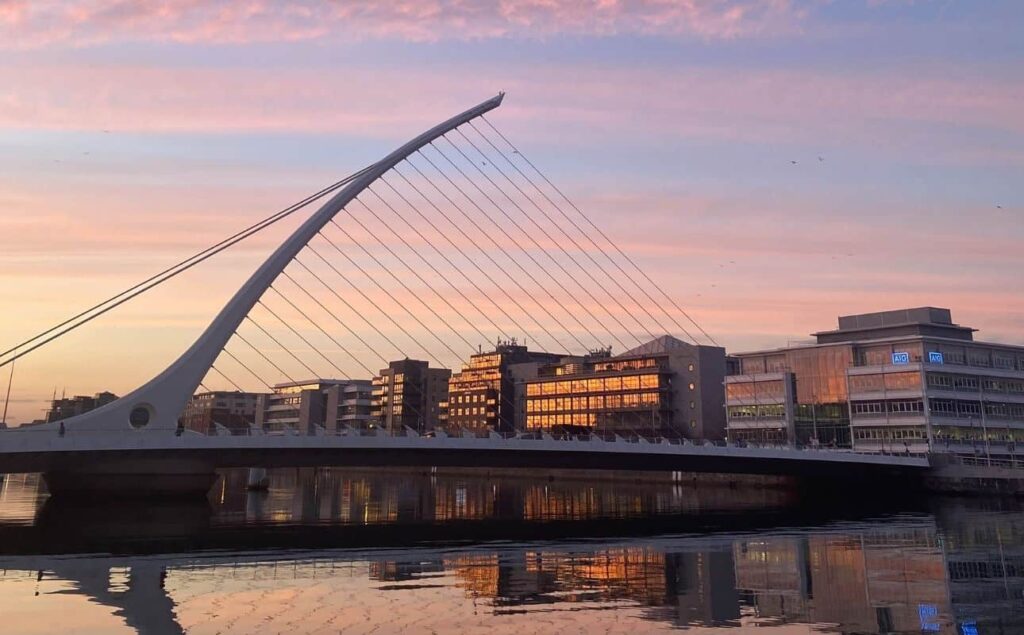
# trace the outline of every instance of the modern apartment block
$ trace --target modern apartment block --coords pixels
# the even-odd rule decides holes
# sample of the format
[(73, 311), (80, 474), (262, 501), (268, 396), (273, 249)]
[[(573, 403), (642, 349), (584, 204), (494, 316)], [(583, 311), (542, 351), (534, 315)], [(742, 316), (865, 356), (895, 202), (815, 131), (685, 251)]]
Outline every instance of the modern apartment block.
[(374, 424), (391, 431), (399, 431), (405, 427), (423, 433), (442, 426), (442, 406), (447, 404), (451, 370), (444, 368), (429, 368), (429, 362), (405, 359), (392, 362), (372, 380), (371, 412)]
[(218, 430), (218, 426), (225, 428), (232, 434), (246, 434), (255, 423), (261, 394), (235, 391), (213, 391), (198, 393), (193, 396), (183, 411), (180, 421), (183, 428), (206, 434), (215, 434)]
[(112, 402), (119, 398), (111, 392), (102, 392), (91, 396), (76, 396), (69, 398), (62, 397), (52, 401), (49, 409), (46, 414), (46, 422), (53, 422), (82, 414)]
[(894, 452), (967, 451), (1014, 452), (1016, 442), (1024, 440), (1024, 347), (975, 341), (975, 329), (954, 323), (949, 309), (925, 307), (839, 317), (838, 329), (815, 333), (816, 344), (738, 354), (735, 358), (737, 367), (725, 381), (729, 438), (755, 441), (834, 444), (860, 450)]
[(720, 347), (692, 345), (667, 335), (615, 356), (603, 350), (581, 358), (566, 358), (560, 363), (541, 367), (537, 377), (523, 381), (525, 400), (523, 429), (560, 432), (611, 434), (717, 440), (725, 437), (724, 401), (725, 351)]
[(318, 427), (332, 433), (346, 427), (365, 428), (371, 424), (371, 380), (313, 379), (304, 381), (275, 384), (273, 393), (260, 396), (256, 425), (266, 431), (278, 431), (293, 429), (302, 434), (314, 433)]
[(451, 431), (467, 430), (476, 431), (487, 430), (505, 432), (513, 431), (517, 419), (515, 389), (517, 383), (531, 376), (535, 376), (540, 365), (559, 362), (564, 355), (529, 351), (527, 347), (513, 341), (498, 341), (494, 351), (472, 355), (461, 371), (452, 375), (449, 384), (448, 407), (446, 428)]

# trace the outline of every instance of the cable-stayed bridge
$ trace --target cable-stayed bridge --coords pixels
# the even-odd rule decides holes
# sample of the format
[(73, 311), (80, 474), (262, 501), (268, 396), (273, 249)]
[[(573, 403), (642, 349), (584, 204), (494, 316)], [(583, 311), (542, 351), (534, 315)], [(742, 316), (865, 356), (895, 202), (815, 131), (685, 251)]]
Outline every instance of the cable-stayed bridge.
[(680, 470), (813, 475), (840, 478), (905, 475), (927, 468), (926, 459), (787, 449), (719, 447), (676, 439), (575, 436), (557, 439), (547, 434), (425, 437), (405, 430), (389, 435), (351, 433), (298, 435), (204, 436), (182, 431), (178, 420), (195, 391), (219, 385), (242, 391), (244, 385), (270, 389), (277, 383), (310, 377), (373, 375), (372, 363), (423, 356), (443, 367), (454, 366), (482, 342), (526, 337), (534, 348), (547, 352), (585, 352), (614, 347), (625, 350), (667, 333), (717, 347), (715, 340), (484, 116), (502, 104), (500, 94), (424, 132), (379, 161), (129, 289), (1, 353), (0, 369), (23, 357), (316, 202), (322, 205), (290, 234), (237, 291), (189, 349), (154, 378), (118, 400), (76, 417), (0, 432), (0, 471), (42, 471), (54, 489), (205, 489), (216, 467), (294, 465), (485, 465)]

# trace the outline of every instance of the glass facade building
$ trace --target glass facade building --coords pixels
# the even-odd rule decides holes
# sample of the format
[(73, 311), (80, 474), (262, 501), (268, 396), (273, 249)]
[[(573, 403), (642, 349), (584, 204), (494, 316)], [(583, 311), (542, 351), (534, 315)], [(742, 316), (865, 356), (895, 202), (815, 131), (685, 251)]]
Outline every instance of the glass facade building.
[(557, 363), (565, 356), (558, 354), (532, 352), (513, 340), (498, 343), (494, 351), (472, 355), (461, 371), (452, 375), (449, 384), (446, 429), (452, 432), (464, 430), (479, 432), (485, 431), (512, 432), (516, 429), (517, 413), (515, 387), (517, 382), (535, 374), (541, 364)]
[(631, 435), (678, 438), (721, 439), (724, 433), (722, 382), (725, 371), (725, 354), (722, 348), (690, 345), (668, 335), (613, 358), (607, 350), (581, 358), (568, 358), (561, 363), (542, 368), (535, 379), (525, 380), (520, 392), (526, 396), (522, 428), (560, 433), (583, 433)]
[[(1024, 441), (1024, 347), (974, 341), (974, 329), (953, 323), (949, 309), (922, 308), (840, 317), (839, 329), (815, 334), (818, 344), (735, 355), (739, 367), (726, 379), (727, 411), (730, 438), (762, 442), (788, 441), (803, 444), (833, 444), (868, 451), (921, 453), (930, 451), (1014, 453), (1018, 442)], [(782, 380), (782, 392), (773, 381)]]

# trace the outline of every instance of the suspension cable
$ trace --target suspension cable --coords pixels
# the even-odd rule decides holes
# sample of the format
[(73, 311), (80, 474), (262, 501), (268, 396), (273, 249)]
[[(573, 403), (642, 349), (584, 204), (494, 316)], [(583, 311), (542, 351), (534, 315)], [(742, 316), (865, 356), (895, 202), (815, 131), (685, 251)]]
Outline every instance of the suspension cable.
[[(309, 347), (311, 351), (315, 352), (346, 379), (352, 379), (347, 373), (339, 367), (318, 348), (314, 345), (296, 329), (272, 310), (261, 300), (259, 304), (273, 316)], [(268, 288), (272, 290), (288, 302), (287, 298), (282, 294), (272, 285)], [(319, 378), (318, 376), (313, 378)]]
[[(601, 340), (574, 315), (565, 305), (552, 294), (518, 261), (513, 257), (489, 234), (485, 232), (484, 235), (526, 276), (557, 305), (563, 311), (567, 314), (592, 338), (602, 347)], [(422, 151), (417, 152), (423, 158), (474, 207), (479, 211), (508, 238), (510, 242), (515, 243), (514, 239), (473, 199), (429, 158)], [(584, 350), (589, 350), (588, 346), (571, 330), (566, 327), (559, 321), (553, 317), (559, 324), (577, 343)], [(455, 164), (435, 147), (433, 148), (450, 163)], [(457, 208), (468, 218), (472, 218), (461, 209)], [(474, 226), (479, 229), (479, 225), (473, 221)], [(541, 269), (550, 274), (536, 263)]]
[[(580, 252), (589, 259), (605, 279), (614, 280), (607, 270), (590, 255), (575, 238), (571, 235), (504, 171), (498, 165), (491, 157), (486, 154), (461, 130), (455, 130), (471, 146), (517, 191), (553, 226)], [(558, 248), (578, 266), (591, 281), (595, 284), (627, 315), (633, 318), (637, 325), (646, 332), (652, 340), (656, 338), (655, 334), (636, 316), (635, 312), (628, 309), (617, 296), (595, 277), (591, 270), (570, 256), (568, 252), (559, 242), (555, 241)], [(504, 159), (509, 161), (499, 149), (474, 126), (473, 128), (481, 138), (501, 154)], [(628, 328), (616, 317), (612, 311), (605, 310), (624, 331), (630, 332)], [(550, 236), (545, 230), (541, 231), (551, 240)], [(531, 219), (539, 230), (540, 225)], [(659, 323), (658, 327), (667, 332)], [(644, 343), (637, 337), (638, 343)], [(509, 163), (515, 169), (515, 164)]]
[[(410, 245), (408, 241), (392, 228), (388, 226), (389, 231), (404, 245), (418, 256), (439, 278), (443, 280), (464, 300), (492, 325), (499, 334), (507, 339), (511, 339), (507, 332), (501, 327), (467, 295), (453, 283), (427, 259)], [(473, 284), (466, 274), (446, 256), (396, 209), (371, 187), (366, 188), (391, 211), (411, 230), (420, 238), (426, 242), (440, 257), (465, 279)], [(384, 223), (378, 215), (362, 201), (359, 202), (380, 222)], [(478, 286), (474, 285), (479, 292), (484, 293)]]
[[(494, 288), (500, 291), (525, 315), (529, 315), (541, 330), (556, 343), (559, 349), (566, 351), (566, 347), (545, 327), (515, 299), (489, 274), (432, 221), (407, 200), (389, 181), (382, 177), (381, 180), (404, 201), (439, 235), (446, 240), (451, 247), (457, 251), (481, 273)], [(417, 187), (410, 181), (395, 166), (392, 170), (414, 191), (435, 210), (445, 218), (470, 244), (476, 244), (461, 227), (456, 223)], [(527, 330), (495, 300), (485, 292), (470, 278), (464, 275), (477, 291), (483, 295), (517, 328), (526, 335)], [(515, 283), (515, 279), (492, 258), (483, 247), (477, 247), (490, 259), (491, 263), (497, 267), (511, 280)], [(542, 343), (541, 348), (544, 352), (548, 352)]]
[(225, 347), (220, 351), (228, 356), (267, 387), (268, 389), (273, 390), (273, 387), (247, 365), (240, 360)]
[[(441, 293), (436, 289), (420, 274), (399, 255), (378, 237), (374, 234), (349, 211), (349, 217), (364, 230), (374, 236), (378, 243), (407, 269), (423, 284), (475, 331), (485, 341), (491, 339), (470, 320)], [(357, 202), (380, 222), (387, 226), (376, 213), (361, 200), (357, 198)], [(388, 227), (391, 232), (410, 249), (413, 248), (396, 232), (392, 228)], [(447, 280), (444, 276), (425, 259), (421, 258), (441, 278)], [(457, 332), (456, 334), (472, 349), (472, 345)], [(414, 294), (422, 303), (422, 299)], [(499, 327), (499, 334), (503, 333)], [(486, 318), (486, 314), (480, 312)], [(412, 291), (406, 288), (407, 291)]]
[[(322, 232), (317, 233), (351, 264), (355, 267), (368, 279), (392, 300), (398, 306), (404, 309), (407, 314), (412, 315), (410, 311), (377, 281), (372, 275), (341, 249)], [(447, 367), (430, 350), (425, 347), (403, 327), (384, 309), (380, 308), (380, 312), (407, 336), (441, 367)], [(459, 355), (422, 324), (414, 315), (414, 319), (444, 345), (458, 359)], [(352, 285), (373, 307), (378, 305), (354, 285)]]
[[(481, 119), (512, 148), (514, 153), (518, 155), (588, 223), (623, 258), (652, 286), (660, 292), (662, 296), (706, 337), (710, 341), (716, 346), (720, 346), (715, 339), (711, 336), (655, 282), (651, 279), (649, 275), (610, 238), (585, 214), (567, 196), (563, 191), (559, 188), (502, 133), (485, 117), (481, 115)], [(665, 312), (681, 330), (686, 331), (670, 313)], [(653, 303), (657, 304), (647, 291), (638, 285), (645, 294)], [(621, 271), (621, 266), (614, 262)]]
[[(281, 342), (262, 326), (253, 319), (250, 314), (245, 317), (248, 320), (273, 342), (279, 346), (282, 350), (286, 352), (310, 373), (311, 378), (316, 378), (319, 374), (305, 363), (304, 361), (288, 348), (281, 343)], [(261, 301), (256, 302), (265, 308)]]
[(210, 369), (214, 371), (234, 387), (239, 392), (245, 392), (240, 386), (229, 377), (221, 371), (215, 367), (215, 365), (211, 364)]
[(92, 307), (1, 353), (0, 357), (14, 352), (56, 331), (59, 332), (0, 362), (1, 367), (80, 327), (156, 286), (186, 271), (254, 234), (268, 227), (350, 182), (369, 170), (374, 166), (369, 166), (341, 180), (212, 246), (141, 282)]
[(292, 383), (296, 383), (296, 380), (292, 377), (266, 355), (250, 342), (236, 330), (234, 336), (239, 338), (242, 342), (246, 344), (251, 348), (281, 374)]
[[(536, 248), (542, 252), (578, 287), (598, 306), (603, 306), (602, 302), (595, 297), (550, 251), (546, 249), (527, 231), (516, 223), (512, 217), (474, 182), (473, 184), (511, 224), (519, 228), (522, 233)], [(470, 164), (515, 207), (527, 217), (548, 239), (560, 248), (556, 241), (551, 238), (504, 190), (488, 176), (476, 162), (471, 159), (455, 144), (444, 135), (443, 138)], [(590, 310), (586, 304), (575, 298), (578, 306), (624, 349), (630, 348)], [(552, 279), (563, 292), (572, 297), (572, 293), (553, 275)], [(530, 253), (524, 248), (524, 253)]]
[[(373, 322), (366, 318), (363, 312), (359, 311), (341, 296), (321, 277), (313, 271), (300, 260), (296, 257), (294, 261), (318, 281), (350, 310), (357, 315), (369, 326), (375, 331), (397, 351), (400, 356), (408, 358), (408, 356), (401, 347), (396, 344), (393, 340), (379, 329)], [(307, 245), (307, 248), (345, 280), (351, 284), (343, 275), (328, 262), (312, 247)], [(382, 359), (386, 359), (382, 355)]]

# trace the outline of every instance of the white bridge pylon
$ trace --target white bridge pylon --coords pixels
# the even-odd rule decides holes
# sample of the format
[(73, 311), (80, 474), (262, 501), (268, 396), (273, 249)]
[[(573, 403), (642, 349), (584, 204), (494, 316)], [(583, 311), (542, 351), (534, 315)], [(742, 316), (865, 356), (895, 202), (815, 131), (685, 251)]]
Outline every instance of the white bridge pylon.
[(180, 414), (232, 336), (253, 307), (292, 260), (343, 208), (380, 177), (417, 150), (458, 127), (498, 107), (505, 96), (501, 93), (445, 121), (416, 137), (373, 165), (343, 188), (293, 232), (241, 287), (191, 347), (166, 369), (147, 383), (116, 401), (84, 414), (33, 428), (37, 430), (65, 425), (67, 433), (78, 431), (94, 433), (112, 432), (119, 433), (135, 429), (158, 433), (175, 434)]

